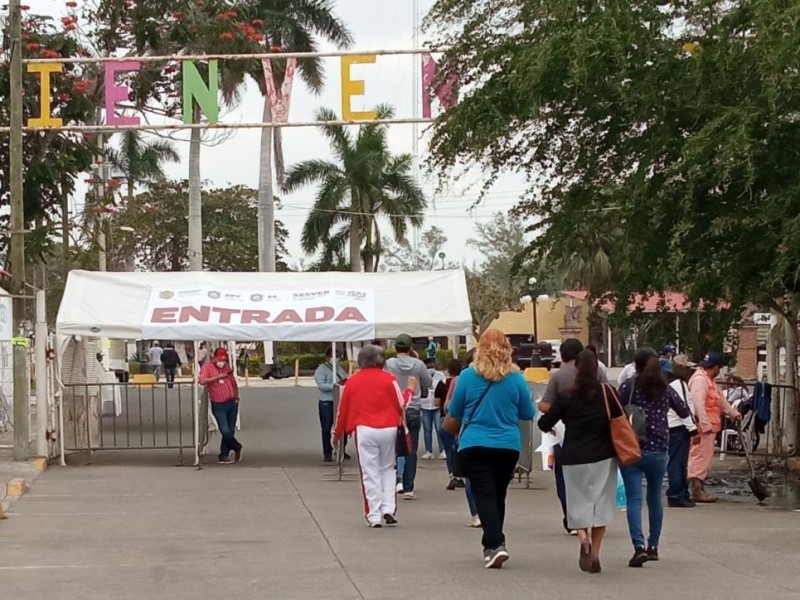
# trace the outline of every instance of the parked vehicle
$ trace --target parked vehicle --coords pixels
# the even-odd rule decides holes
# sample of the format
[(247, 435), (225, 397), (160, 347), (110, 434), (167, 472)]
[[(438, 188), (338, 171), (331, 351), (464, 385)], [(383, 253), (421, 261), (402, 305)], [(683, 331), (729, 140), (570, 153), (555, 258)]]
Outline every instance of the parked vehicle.
[(552, 345), (545, 341), (537, 342), (532, 335), (524, 334), (509, 334), (507, 335), (512, 347), (512, 360), (523, 370), (532, 366), (541, 366), (550, 369), (555, 361), (555, 355)]

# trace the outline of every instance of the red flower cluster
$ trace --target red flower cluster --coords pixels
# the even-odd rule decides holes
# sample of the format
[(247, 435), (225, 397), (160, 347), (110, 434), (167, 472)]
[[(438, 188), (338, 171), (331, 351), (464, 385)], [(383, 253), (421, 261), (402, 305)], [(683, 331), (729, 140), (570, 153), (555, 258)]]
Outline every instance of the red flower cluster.
[(84, 92), (93, 86), (95, 82), (90, 80), (81, 80), (73, 84), (73, 92)]
[(67, 26), (75, 23), (75, 19), (71, 17), (67, 16), (60, 19), (63, 25)]
[(257, 30), (249, 23), (237, 23), (235, 26), (236, 28), (241, 30), (242, 34), (251, 41), (258, 42), (262, 41), (263, 37), (262, 33)]
[(254, 19), (251, 21), (251, 25), (255, 27), (263, 27), (265, 22), (261, 19)]
[(227, 20), (234, 19), (238, 17), (238, 13), (235, 11), (227, 11), (229, 12), (224, 12), (217, 15), (216, 19), (222, 21)]
[(41, 48), (40, 44), (36, 43), (37, 42), (33, 42), (26, 45), (27, 49), (33, 51), (38, 50)]
[(284, 49), (280, 46), (276, 45), (271, 45), (269, 49), (271, 53), (282, 53)]
[(71, 100), (72, 96), (68, 93), (65, 92), (58, 95), (59, 99), (64, 102), (68, 102)]
[(66, 2), (66, 6), (69, 8), (75, 8), (78, 6), (77, 2), (71, 0)]
[(219, 35), (220, 40), (228, 41), (234, 39), (234, 35), (229, 32), (225, 32)]
[(41, 56), (44, 58), (60, 58), (61, 56), (62, 55), (58, 52), (53, 50), (45, 49), (41, 51)]
[(120, 179), (112, 178), (107, 181), (109, 186), (114, 187), (119, 186), (121, 183)]

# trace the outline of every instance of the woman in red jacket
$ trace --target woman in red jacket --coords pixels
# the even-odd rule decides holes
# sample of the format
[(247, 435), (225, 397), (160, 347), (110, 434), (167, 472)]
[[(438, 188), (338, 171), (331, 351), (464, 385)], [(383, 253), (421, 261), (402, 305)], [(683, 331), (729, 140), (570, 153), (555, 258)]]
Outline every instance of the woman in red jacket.
[(360, 350), (358, 357), (359, 372), (349, 378), (342, 393), (335, 428), (332, 436), (334, 445), (345, 434), (355, 433), (359, 466), (361, 474), (365, 516), (369, 526), (374, 528), (396, 524), (395, 453), (397, 427), (404, 422), (404, 408), (417, 384), (416, 380), (409, 378), (406, 391), (402, 392), (394, 375), (384, 371), (385, 356), (382, 347), (369, 345)]

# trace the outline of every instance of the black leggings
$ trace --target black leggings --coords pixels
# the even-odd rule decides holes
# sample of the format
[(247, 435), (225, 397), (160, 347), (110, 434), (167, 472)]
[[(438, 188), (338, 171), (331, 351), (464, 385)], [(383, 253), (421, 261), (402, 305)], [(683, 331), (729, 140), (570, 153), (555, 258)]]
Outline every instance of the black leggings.
[(469, 479), (473, 496), (478, 510), (484, 532), (482, 541), (485, 549), (494, 549), (506, 543), (503, 530), (507, 489), (513, 475), (520, 454), (516, 450), (479, 447), (470, 447), (459, 452), (465, 473)]

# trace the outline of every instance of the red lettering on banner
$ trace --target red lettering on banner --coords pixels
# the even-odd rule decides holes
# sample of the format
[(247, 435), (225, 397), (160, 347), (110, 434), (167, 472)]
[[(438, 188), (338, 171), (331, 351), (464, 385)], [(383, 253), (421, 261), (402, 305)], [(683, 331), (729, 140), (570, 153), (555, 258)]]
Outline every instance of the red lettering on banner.
[(180, 317), (178, 322), (183, 323), (189, 322), (191, 320), (205, 322), (209, 322), (210, 318), (210, 312), (211, 308), (207, 306), (196, 307), (192, 306), (186, 306), (181, 309)]
[(302, 319), (296, 311), (292, 309), (283, 310), (274, 320), (273, 324), (290, 322), (293, 323), (301, 323), (304, 321)]
[(151, 319), (151, 323), (176, 323), (176, 319), (179, 308), (175, 307), (171, 307), (167, 308), (154, 308)]
[(253, 323), (268, 324), (270, 315), (269, 311), (259, 310), (242, 310), (241, 323), (244, 324), (249, 324)]
[(363, 315), (357, 308), (353, 307), (347, 307), (341, 311), (341, 312), (335, 319), (336, 322), (353, 321), (362, 322), (366, 322), (367, 320)]
[(215, 306), (212, 310), (220, 315), (219, 323), (223, 324), (227, 324), (231, 323), (232, 316), (241, 313), (241, 309), (231, 309), (216, 307)]
[(315, 307), (306, 309), (305, 318), (306, 323), (330, 321), (334, 319), (335, 313), (333, 307)]

